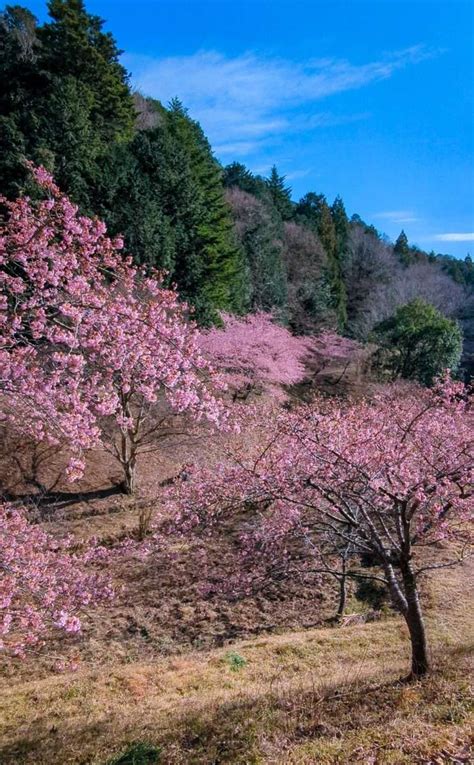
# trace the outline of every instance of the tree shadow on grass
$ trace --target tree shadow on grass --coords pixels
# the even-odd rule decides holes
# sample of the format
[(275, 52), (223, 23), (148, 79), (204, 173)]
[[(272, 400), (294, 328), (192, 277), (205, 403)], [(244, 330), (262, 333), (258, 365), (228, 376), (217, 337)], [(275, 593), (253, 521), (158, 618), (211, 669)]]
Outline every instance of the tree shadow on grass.
[[(0, 762), (4, 765), (48, 765), (52, 763), (108, 763), (122, 749), (138, 738), (149, 742), (160, 750), (159, 762), (168, 765), (253, 765), (278, 753), (279, 757), (299, 744), (342, 741), (361, 732), (370, 753), (372, 744), (378, 752), (384, 749), (387, 731), (395, 716), (399, 723), (399, 734), (396, 741), (386, 741), (392, 755), (398, 751), (406, 757), (405, 727), (430, 724), (442, 698), (444, 704), (452, 696), (458, 704), (463, 670), (460, 662), (455, 675), (436, 672), (414, 686), (414, 691), (407, 693), (406, 686), (394, 678), (378, 683), (376, 677), (328, 683), (307, 674), (297, 682), (288, 682), (284, 675), (279, 685), (267, 683), (260, 692), (254, 687), (227, 701), (212, 697), (203, 685), (202, 695), (183, 701), (184, 712), (177, 708), (173, 714), (162, 716), (159, 711), (154, 715), (145, 702), (143, 710), (137, 707), (133, 726), (123, 727), (118, 706), (107, 718), (92, 724), (81, 725), (73, 711), (55, 725), (47, 713), (35, 719), (28, 729), (28, 734), (20, 737), (13, 743), (0, 749)], [(130, 698), (130, 706), (137, 706), (137, 698)], [(364, 731), (369, 734), (369, 740), (364, 738)]]
[(371, 723), (385, 722), (394, 712), (387, 700), (399, 692), (400, 684), (391, 681), (378, 686), (361, 683), (353, 687), (343, 684), (306, 687), (295, 685), (267, 686), (258, 695), (245, 694), (226, 702), (210, 699), (204, 687), (202, 698), (191, 711), (179, 712), (168, 719), (143, 719), (140, 707), (136, 707), (137, 730), (127, 730), (115, 716), (90, 725), (71, 724), (71, 716), (56, 724), (46, 712), (29, 726), (28, 733), (9, 745), (0, 748), (0, 762), (5, 765), (48, 765), (52, 763), (95, 762), (107, 763), (132, 741), (144, 737), (160, 749), (160, 763), (168, 765), (237, 765), (261, 762), (263, 740), (271, 747), (277, 741), (284, 745), (324, 736), (339, 736), (360, 723), (360, 714), (354, 715), (354, 707), (365, 708), (366, 720), (370, 710)]
[(120, 482), (109, 487), (98, 489), (83, 491), (70, 492), (62, 491), (53, 491), (37, 492), (21, 494), (15, 494), (7, 492), (2, 492), (2, 497), (5, 501), (19, 503), (29, 507), (33, 506), (37, 508), (41, 511), (43, 518), (56, 511), (81, 502), (88, 502), (93, 500), (104, 499), (114, 496), (123, 494), (123, 487)]

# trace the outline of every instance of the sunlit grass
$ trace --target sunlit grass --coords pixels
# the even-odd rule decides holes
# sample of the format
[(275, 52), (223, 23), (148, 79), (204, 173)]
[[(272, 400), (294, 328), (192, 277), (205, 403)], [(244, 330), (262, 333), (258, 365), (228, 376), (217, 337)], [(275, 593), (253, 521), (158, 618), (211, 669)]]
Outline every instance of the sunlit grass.
[(179, 765), (222, 763), (265, 763), (307, 765), (314, 763), (421, 763), (438, 752), (461, 753), (466, 750), (473, 719), (469, 683), (469, 653), (473, 635), (472, 618), (460, 593), (468, 570), (462, 569), (432, 580), (428, 629), (433, 647), (434, 675), (411, 687), (397, 682), (408, 666), (409, 653), (405, 628), (398, 618), (353, 627), (315, 629), (240, 641), (222, 649), (172, 657), (151, 663), (135, 663), (92, 668), (84, 666), (75, 674), (55, 675), (2, 688), (3, 723), (1, 763), (48, 763), (104, 764), (132, 742), (145, 741), (162, 748), (161, 762)]

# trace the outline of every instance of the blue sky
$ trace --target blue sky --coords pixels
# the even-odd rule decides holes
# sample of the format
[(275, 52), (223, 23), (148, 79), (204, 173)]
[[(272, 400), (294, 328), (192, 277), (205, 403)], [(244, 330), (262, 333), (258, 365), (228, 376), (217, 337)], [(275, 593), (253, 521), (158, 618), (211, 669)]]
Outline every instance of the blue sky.
[[(240, 161), (264, 175), (273, 163), (286, 175), (295, 199), (309, 190), (325, 193), (330, 201), (340, 193), (350, 214), (356, 212), (393, 238), (404, 228), (410, 240), (422, 247), (461, 256), (474, 252), (474, 0), (236, 0), (89, 0), (87, 9), (102, 16), (125, 52), (123, 61), (132, 74), (133, 85), (165, 102), (177, 95), (203, 126), (221, 162)], [(45, 3), (25, 0), (25, 4), (43, 20)]]

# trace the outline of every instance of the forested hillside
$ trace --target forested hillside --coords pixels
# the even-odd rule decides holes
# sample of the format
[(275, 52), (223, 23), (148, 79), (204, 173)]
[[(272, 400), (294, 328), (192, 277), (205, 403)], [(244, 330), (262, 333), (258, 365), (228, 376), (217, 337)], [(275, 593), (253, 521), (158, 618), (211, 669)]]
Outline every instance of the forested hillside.
[(275, 166), (266, 178), (254, 174), (239, 162), (221, 167), (201, 128), (178, 98), (166, 105), (133, 91), (113, 37), (98, 17), (89, 14), (81, 0), (51, 0), (48, 5), (50, 20), (41, 26), (26, 7), (7, 6), (0, 19), (0, 192), (9, 198), (31, 191), (25, 159), (44, 165), (54, 175), (56, 182), (85, 213), (97, 215), (106, 222), (111, 235), (123, 235), (126, 249), (140, 265), (166, 271), (166, 284), (176, 284), (180, 295), (193, 307), (197, 320), (206, 326), (219, 320), (219, 312), (270, 311), (296, 333), (310, 333), (330, 327), (365, 342), (378, 324), (394, 314), (397, 308), (419, 297), (449, 317), (461, 320), (466, 337), (464, 365), (467, 371), (472, 365), (474, 268), (469, 255), (464, 261), (411, 247), (403, 231), (394, 244), (355, 213), (349, 218), (341, 197), (328, 201), (320, 190), (307, 192), (298, 202)]

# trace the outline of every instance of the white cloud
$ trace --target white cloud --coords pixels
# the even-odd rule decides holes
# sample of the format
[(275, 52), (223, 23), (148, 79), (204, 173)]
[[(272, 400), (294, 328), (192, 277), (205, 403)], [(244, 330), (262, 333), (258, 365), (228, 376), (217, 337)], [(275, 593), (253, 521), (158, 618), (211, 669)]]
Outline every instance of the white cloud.
[(237, 141), (233, 142), (218, 144), (213, 147), (215, 153), (223, 156), (227, 155), (238, 156), (247, 156), (253, 154), (261, 148), (263, 142), (257, 141)]
[(160, 58), (137, 55), (126, 55), (123, 62), (131, 72), (134, 86), (145, 94), (158, 98), (165, 104), (176, 95), (190, 111), (191, 115), (201, 122), (212, 143), (227, 147), (238, 141), (241, 154), (253, 151), (255, 140), (265, 140), (289, 132), (315, 129), (367, 118), (369, 114), (337, 115), (330, 112), (309, 114), (312, 104), (336, 93), (357, 89), (388, 78), (398, 70), (437, 54), (419, 45), (387, 55), (376, 61), (356, 65), (346, 60), (329, 59), (298, 62), (246, 53), (231, 57), (215, 51), (199, 51), (192, 55)]
[(291, 180), (295, 180), (306, 177), (311, 171), (309, 168), (308, 169), (294, 170), (290, 172), (285, 175), (286, 180), (290, 181)]
[(474, 241), (474, 232), (469, 233), (450, 233), (438, 234), (434, 236), (434, 239), (438, 241), (453, 242), (457, 242)]
[(386, 211), (375, 213), (372, 217), (390, 222), (392, 223), (399, 224), (415, 223), (420, 221), (420, 219), (413, 211), (407, 210), (397, 210), (393, 211)]

